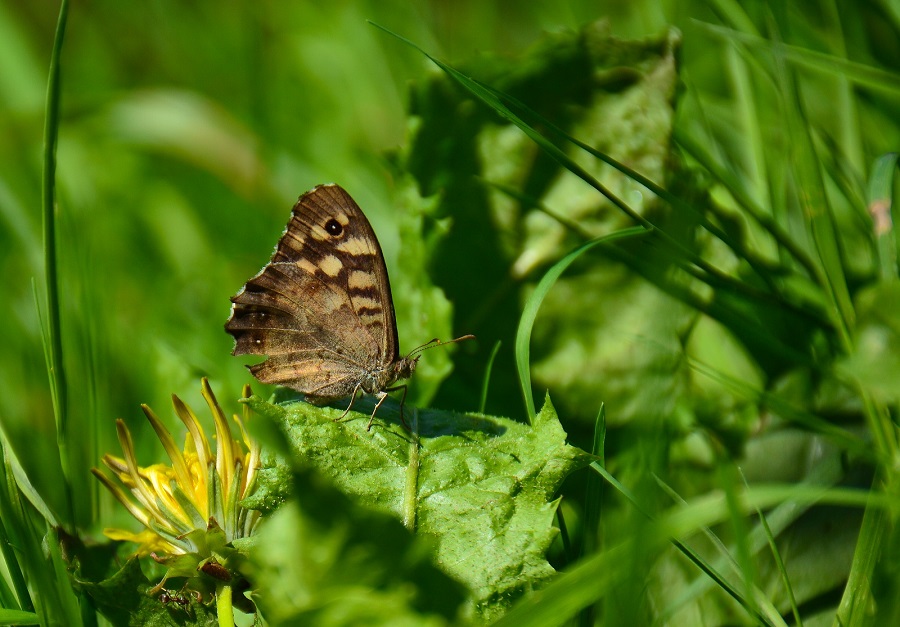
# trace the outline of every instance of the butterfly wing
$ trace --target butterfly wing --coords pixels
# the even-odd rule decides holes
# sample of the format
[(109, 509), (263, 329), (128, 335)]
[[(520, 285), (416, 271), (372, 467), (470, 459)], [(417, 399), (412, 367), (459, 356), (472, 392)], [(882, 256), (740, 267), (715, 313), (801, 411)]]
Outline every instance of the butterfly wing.
[(368, 372), (389, 366), (399, 358), (396, 325), (388, 277), (382, 252), (371, 226), (359, 207), (343, 189), (336, 185), (323, 185), (304, 194), (293, 207), (291, 219), (269, 263), (232, 298), (232, 314), (225, 328), (236, 340), (234, 354), (267, 354), (268, 360), (251, 367), (251, 371), (261, 382), (285, 385), (312, 397), (335, 398), (350, 395)]

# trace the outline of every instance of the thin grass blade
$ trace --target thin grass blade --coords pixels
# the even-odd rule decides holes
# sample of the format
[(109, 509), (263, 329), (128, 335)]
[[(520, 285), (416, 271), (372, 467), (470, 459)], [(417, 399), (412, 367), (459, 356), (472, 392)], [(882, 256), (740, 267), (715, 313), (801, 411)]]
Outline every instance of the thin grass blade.
[(530, 371), (530, 345), (531, 333), (540, 307), (547, 294), (564, 271), (584, 253), (597, 246), (610, 243), (616, 240), (641, 235), (647, 232), (643, 227), (632, 227), (588, 242), (579, 247), (554, 264), (542, 278), (525, 303), (516, 333), (515, 348), (515, 359), (521, 388), (529, 421), (533, 421), (536, 414), (534, 399), (532, 393)]
[(889, 153), (878, 158), (873, 167), (868, 186), (867, 203), (868, 210), (873, 222), (873, 229), (877, 247), (880, 276), (882, 281), (891, 281), (897, 279), (897, 257), (896, 240), (891, 211), (892, 207), (894, 179), (900, 157), (900, 153)]
[(494, 362), (501, 346), (501, 341), (498, 340), (494, 346), (488, 359), (485, 369), (482, 386), (479, 408), (479, 413), (484, 413), (486, 405), (491, 374)]
[(44, 339), (48, 349), (49, 361), (48, 366), (56, 427), (57, 441), (65, 485), (64, 492), (67, 508), (67, 525), (74, 529), (75, 517), (71, 479), (73, 475), (68, 440), (68, 389), (63, 354), (60, 295), (59, 266), (56, 227), (56, 154), (58, 139), (60, 96), (60, 63), (68, 13), (68, 0), (61, 0), (60, 8), (51, 56), (46, 99), (42, 175), (42, 205), (47, 317), (47, 334)]

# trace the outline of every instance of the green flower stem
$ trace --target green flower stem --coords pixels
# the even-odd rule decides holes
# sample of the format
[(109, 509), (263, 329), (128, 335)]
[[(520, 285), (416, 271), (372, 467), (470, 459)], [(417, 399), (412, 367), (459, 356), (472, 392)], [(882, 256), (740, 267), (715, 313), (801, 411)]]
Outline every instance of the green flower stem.
[(217, 584), (216, 591), (216, 603), (218, 619), (218, 625), (221, 627), (234, 627), (234, 620), (232, 600), (232, 588), (230, 584), (222, 582)]

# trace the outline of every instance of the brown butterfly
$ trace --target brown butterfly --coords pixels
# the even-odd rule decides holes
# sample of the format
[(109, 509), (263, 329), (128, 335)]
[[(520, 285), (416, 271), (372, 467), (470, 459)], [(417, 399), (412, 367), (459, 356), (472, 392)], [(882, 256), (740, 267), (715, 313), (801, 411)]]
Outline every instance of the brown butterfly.
[[(347, 192), (335, 184), (317, 186), (300, 197), (270, 262), (231, 299), (232, 313), (224, 328), (235, 338), (234, 355), (247, 354), (267, 355), (269, 359), (248, 368), (263, 383), (279, 384), (301, 392), (311, 403), (322, 404), (350, 396), (350, 404), (339, 419), (347, 415), (360, 391), (376, 395), (377, 402), (366, 429), (390, 391), (404, 390), (399, 412), (405, 426), (402, 409), (407, 385), (392, 386), (396, 381), (411, 377), (422, 350), (442, 343), (435, 339), (401, 358), (390, 286), (383, 254), (369, 221)], [(452, 342), (474, 337), (467, 335)]]

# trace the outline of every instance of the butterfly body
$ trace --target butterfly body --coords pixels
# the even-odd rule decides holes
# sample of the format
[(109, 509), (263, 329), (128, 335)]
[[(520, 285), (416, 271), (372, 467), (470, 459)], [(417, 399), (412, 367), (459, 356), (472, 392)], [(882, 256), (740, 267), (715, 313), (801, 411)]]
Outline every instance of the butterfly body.
[(371, 226), (360, 208), (339, 185), (320, 185), (300, 197), (270, 262), (232, 298), (232, 314), (224, 328), (236, 339), (233, 354), (267, 355), (266, 361), (248, 367), (259, 381), (285, 386), (301, 392), (311, 403), (322, 404), (352, 395), (351, 406), (359, 391), (377, 395), (379, 406), (394, 383), (410, 377), (419, 357), (401, 357), (389, 280), (381, 248)]

